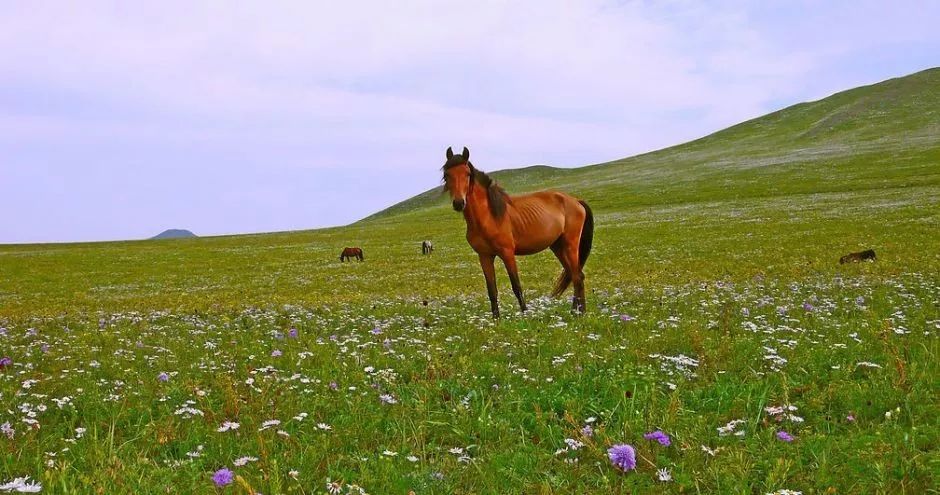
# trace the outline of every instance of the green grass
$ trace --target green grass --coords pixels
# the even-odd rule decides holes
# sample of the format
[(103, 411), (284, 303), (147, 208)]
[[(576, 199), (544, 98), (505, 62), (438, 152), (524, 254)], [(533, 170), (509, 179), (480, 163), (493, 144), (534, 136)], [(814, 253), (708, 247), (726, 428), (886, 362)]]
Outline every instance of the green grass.
[[(596, 245), (586, 268), (589, 311), (583, 318), (569, 314), (566, 301), (544, 299), (560, 267), (549, 253), (523, 258), (519, 268), (532, 311), (519, 316), (504, 273), (499, 274), (504, 319), (492, 322), (476, 257), (463, 238), (463, 221), (432, 191), (348, 227), (313, 231), (180, 240), (79, 244), (0, 246), (0, 351), (14, 362), (0, 371), (0, 422), (13, 425), (12, 439), (0, 434), (0, 483), (26, 474), (42, 481), (46, 493), (213, 492), (212, 472), (226, 466), (242, 478), (221, 493), (325, 493), (327, 479), (360, 485), (371, 493), (765, 493), (788, 489), (812, 493), (936, 493), (940, 440), (938, 419), (940, 297), (940, 70), (931, 70), (782, 110), (684, 145), (607, 164), (570, 170), (541, 167), (494, 173), (511, 193), (553, 187), (586, 197), (597, 215)], [(614, 443), (632, 443), (641, 457), (636, 472), (620, 473), (605, 458), (607, 448)], [(838, 265), (839, 255), (867, 248), (878, 251), (876, 263)], [(779, 421), (764, 408), (792, 404), (803, 422)], [(344, 245), (363, 246), (366, 262), (339, 263), (339, 252)], [(673, 438), (668, 448), (644, 439), (643, 434), (660, 428)], [(420, 240), (434, 239), (435, 255), (420, 256)], [(735, 419), (743, 437), (717, 431)], [(237, 431), (217, 432), (224, 420), (240, 422)], [(658, 482), (655, 468), (669, 469), (673, 481)], [(775, 438), (781, 429), (797, 437), (790, 443)], [(233, 461), (246, 456), (258, 459), (238, 468)], [(584, 445), (564, 452), (567, 438)], [(389, 393), (398, 403), (382, 404), (380, 395)], [(593, 416), (593, 437), (581, 432)], [(282, 423), (259, 432), (265, 420)]]

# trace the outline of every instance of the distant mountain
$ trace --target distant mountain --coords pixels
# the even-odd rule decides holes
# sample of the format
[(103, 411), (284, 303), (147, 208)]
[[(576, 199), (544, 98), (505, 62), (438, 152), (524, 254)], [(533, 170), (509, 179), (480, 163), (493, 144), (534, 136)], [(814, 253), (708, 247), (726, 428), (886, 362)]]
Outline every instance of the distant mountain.
[(168, 229), (153, 237), (150, 239), (166, 239), (187, 238), (191, 238), (198, 237), (189, 230), (181, 229)]

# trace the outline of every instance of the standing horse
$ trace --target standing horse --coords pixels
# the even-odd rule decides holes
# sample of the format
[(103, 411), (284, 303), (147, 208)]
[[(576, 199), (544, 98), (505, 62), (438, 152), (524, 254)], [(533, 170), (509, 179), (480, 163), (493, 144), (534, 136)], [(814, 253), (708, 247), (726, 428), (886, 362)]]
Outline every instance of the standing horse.
[(469, 159), (469, 150), (465, 147), (461, 155), (455, 155), (450, 147), (446, 151), (446, 161), (443, 167), (445, 190), (450, 193), (454, 210), (463, 213), (467, 227), (466, 239), (478, 255), (485, 278), (493, 316), (499, 318), (494, 260), (497, 256), (503, 261), (509, 276), (512, 288), (522, 311), (526, 309), (516, 263), (516, 255), (530, 255), (550, 248), (562, 265), (563, 270), (554, 287), (553, 296), (561, 295), (572, 282), (574, 286), (573, 309), (583, 313), (585, 309), (584, 277), (583, 268), (591, 250), (594, 228), (592, 211), (585, 202), (562, 192), (544, 191), (523, 195), (509, 196), (486, 174), (474, 168)]
[(434, 248), (432, 242), (429, 240), (425, 240), (423, 241), (422, 242), (422, 254), (424, 255), (428, 255), (432, 253)]
[(362, 249), (358, 247), (345, 247), (341, 253), (340, 258), (341, 262), (350, 260), (354, 258), (358, 259), (360, 262), (364, 260)]

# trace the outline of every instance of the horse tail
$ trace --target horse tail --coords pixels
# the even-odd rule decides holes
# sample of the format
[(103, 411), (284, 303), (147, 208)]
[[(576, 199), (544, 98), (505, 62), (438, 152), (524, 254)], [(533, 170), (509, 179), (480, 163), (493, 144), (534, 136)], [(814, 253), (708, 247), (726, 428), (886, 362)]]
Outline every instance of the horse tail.
[(571, 276), (567, 270), (563, 269), (561, 273), (555, 283), (554, 288), (551, 294), (553, 298), (560, 295), (567, 289), (571, 282)]
[(584, 207), (586, 214), (585, 222), (584, 222), (581, 235), (579, 247), (579, 267), (583, 268), (591, 251), (593, 241), (594, 225), (594, 219), (592, 210), (585, 201), (582, 200), (578, 202)]
[[(579, 203), (584, 207), (586, 213), (586, 217), (583, 224), (579, 244), (579, 269), (583, 269), (591, 250), (593, 241), (594, 223), (593, 213), (591, 209), (585, 201), (579, 199)], [(563, 269), (555, 284), (552, 294), (553, 298), (559, 296), (567, 289), (571, 282), (571, 276), (568, 270)]]

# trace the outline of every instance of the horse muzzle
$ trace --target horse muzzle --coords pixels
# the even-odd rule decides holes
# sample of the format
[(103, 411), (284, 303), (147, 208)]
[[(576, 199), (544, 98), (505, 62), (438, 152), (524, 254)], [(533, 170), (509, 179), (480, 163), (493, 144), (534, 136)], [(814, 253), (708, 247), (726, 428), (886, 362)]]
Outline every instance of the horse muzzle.
[(457, 199), (453, 200), (452, 205), (454, 210), (460, 212), (465, 208), (466, 203), (464, 199)]

